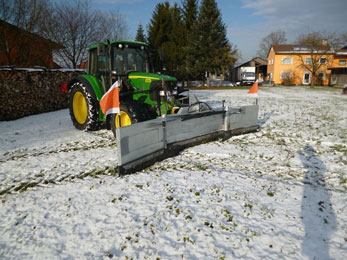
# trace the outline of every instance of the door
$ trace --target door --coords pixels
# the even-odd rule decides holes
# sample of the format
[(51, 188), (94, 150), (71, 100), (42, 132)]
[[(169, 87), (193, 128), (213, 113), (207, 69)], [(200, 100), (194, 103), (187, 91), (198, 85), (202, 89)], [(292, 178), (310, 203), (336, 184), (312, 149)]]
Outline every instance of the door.
[(306, 85), (310, 84), (310, 74), (312, 73), (308, 72), (304, 72), (303, 80), (303, 84)]

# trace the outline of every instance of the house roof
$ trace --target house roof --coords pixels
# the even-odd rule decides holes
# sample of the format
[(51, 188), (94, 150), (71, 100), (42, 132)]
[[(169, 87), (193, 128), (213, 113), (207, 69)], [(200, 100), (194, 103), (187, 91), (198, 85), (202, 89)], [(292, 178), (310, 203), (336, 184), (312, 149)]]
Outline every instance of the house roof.
[(64, 46), (60, 44), (44, 38), (36, 34), (25, 30), (21, 28), (6, 22), (2, 20), (0, 20), (0, 26), (2, 26), (6, 27), (11, 31), (17, 31), (23, 34), (24, 35), (28, 35), (36, 38), (48, 45), (53, 49), (60, 49), (64, 47)]
[(250, 63), (250, 62), (254, 61), (256, 66), (256, 67), (264, 65), (267, 65), (267, 61), (264, 59), (260, 57), (256, 57), (252, 59), (242, 63), (240, 64), (239, 62), (237, 65), (235, 64), (234, 68), (242, 67), (243, 66)]
[(256, 57), (251, 60), (253, 60), (260, 64), (261, 65), (267, 65), (267, 60), (264, 59), (260, 57)]
[(334, 52), (333, 50), (328, 47), (323, 45), (315, 47), (310, 46), (306, 46), (297, 44), (274, 44), (276, 45), (272, 45), (269, 51), (269, 53), (272, 47), (274, 51), (277, 54), (283, 53), (285, 54), (289, 53), (296, 54), (302, 54), (315, 52), (320, 53), (328, 53), (333, 54)]
[(347, 46), (345, 46), (341, 49), (336, 51), (335, 55), (343, 56), (347, 55)]

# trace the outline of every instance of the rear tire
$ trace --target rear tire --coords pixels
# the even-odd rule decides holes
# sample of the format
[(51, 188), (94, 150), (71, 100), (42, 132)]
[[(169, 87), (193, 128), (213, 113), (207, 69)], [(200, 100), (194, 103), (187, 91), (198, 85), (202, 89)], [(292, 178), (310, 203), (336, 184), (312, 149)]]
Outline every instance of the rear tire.
[(111, 128), (114, 135), (116, 138), (116, 129), (119, 128), (119, 121), (122, 121), (121, 122), (120, 126), (122, 127), (131, 125), (145, 120), (143, 108), (141, 105), (135, 102), (125, 102), (121, 104), (120, 105), (120, 120), (119, 119), (119, 115), (117, 114), (112, 114), (111, 117)]
[(81, 82), (77, 82), (72, 85), (69, 95), (69, 109), (71, 118), (74, 125), (77, 129), (82, 130), (97, 130), (99, 127), (99, 105), (97, 101), (93, 98), (91, 94), (85, 86)]

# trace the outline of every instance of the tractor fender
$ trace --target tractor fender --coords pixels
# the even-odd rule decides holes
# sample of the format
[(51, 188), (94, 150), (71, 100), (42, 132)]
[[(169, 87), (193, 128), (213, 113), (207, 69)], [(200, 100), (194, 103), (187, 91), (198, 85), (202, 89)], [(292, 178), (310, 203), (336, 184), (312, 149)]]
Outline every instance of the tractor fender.
[(90, 94), (91, 94), (92, 98), (98, 101), (100, 100), (102, 96), (100, 97), (99, 98), (97, 94), (101, 93), (99, 86), (96, 84), (92, 84), (88, 78), (82, 76), (78, 76), (78, 77), (73, 79), (69, 82), (67, 87), (68, 91), (70, 91), (73, 84), (77, 82), (81, 82), (87, 89)]

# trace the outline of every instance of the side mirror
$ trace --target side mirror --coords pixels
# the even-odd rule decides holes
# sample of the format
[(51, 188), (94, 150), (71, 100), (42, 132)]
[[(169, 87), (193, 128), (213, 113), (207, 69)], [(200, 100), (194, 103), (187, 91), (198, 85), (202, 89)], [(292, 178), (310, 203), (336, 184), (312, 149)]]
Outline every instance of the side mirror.
[(103, 45), (98, 45), (97, 50), (97, 55), (100, 56), (105, 56), (106, 54), (106, 50), (105, 45), (101, 44)]

